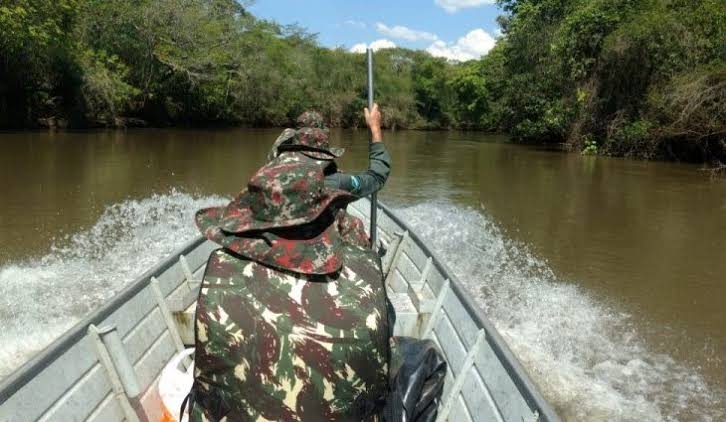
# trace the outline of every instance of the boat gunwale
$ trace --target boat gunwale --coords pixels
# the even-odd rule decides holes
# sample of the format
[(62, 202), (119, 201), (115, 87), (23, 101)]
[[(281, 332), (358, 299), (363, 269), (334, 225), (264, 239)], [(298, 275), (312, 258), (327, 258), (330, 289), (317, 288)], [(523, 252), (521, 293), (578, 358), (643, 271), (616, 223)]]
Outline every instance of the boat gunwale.
[(177, 263), (180, 255), (186, 255), (201, 246), (207, 239), (199, 235), (175, 251), (159, 263), (145, 272), (117, 293), (108, 301), (87, 315), (34, 356), (0, 382), (0, 406), (57, 359), (71, 347), (83, 339), (87, 334), (88, 327), (92, 324), (99, 324), (129, 300), (149, 285), (150, 278), (164, 272)]
[(560, 418), (540, 393), (538, 387), (536, 386), (502, 337), (480, 308), (470, 298), (469, 293), (458, 278), (443, 262), (436, 253), (430, 250), (416, 232), (387, 206), (379, 201), (378, 206), (396, 223), (403, 229), (408, 231), (409, 238), (426, 254), (431, 257), (432, 262), (444, 277), (449, 279), (449, 286), (477, 325), (486, 331), (485, 338), (500, 361), (527, 403), (539, 412), (539, 420), (558, 422)]

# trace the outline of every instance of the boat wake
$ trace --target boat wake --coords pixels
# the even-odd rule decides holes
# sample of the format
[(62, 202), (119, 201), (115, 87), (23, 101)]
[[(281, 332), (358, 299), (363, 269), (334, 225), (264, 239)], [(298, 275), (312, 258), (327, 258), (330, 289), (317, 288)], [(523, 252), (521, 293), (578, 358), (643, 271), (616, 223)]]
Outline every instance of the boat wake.
[[(472, 293), (548, 399), (565, 419), (594, 421), (721, 420), (726, 417), (724, 395), (709, 386), (699, 372), (665, 355), (651, 351), (633, 321), (626, 315), (590, 296), (581, 288), (558, 278), (546, 263), (529, 252), (527, 246), (508, 239), (486, 214), (476, 209), (466, 209), (447, 203), (424, 203), (398, 211), (438, 253)], [(191, 217), (196, 209), (224, 202), (224, 198), (215, 196), (194, 196), (173, 191), (141, 200), (129, 200), (109, 207), (92, 227), (58, 242), (47, 255), (35, 260), (0, 266), (0, 322), (3, 328), (3, 341), (0, 347), (0, 380), (141, 274), (195, 236), (197, 232)]]
[(471, 208), (466, 209), (446, 203), (427, 203), (397, 210), (435, 250), (471, 292), (556, 410), (567, 421), (599, 421), (724, 420), (724, 394), (709, 386), (699, 372), (677, 362), (667, 355), (651, 351), (631, 318), (590, 296), (581, 288), (558, 278), (544, 261), (530, 253), (526, 245), (507, 239), (501, 230), (485, 213)]
[(157, 195), (141, 200), (129, 200), (108, 207), (96, 223), (90, 228), (56, 242), (48, 254), (35, 260), (0, 266), (0, 322), (3, 328), (3, 340), (0, 346), (0, 380), (6, 376), (130, 282), (194, 237), (198, 233), (192, 219), (194, 212), (200, 208), (224, 202), (223, 198), (214, 196), (198, 197), (173, 191), (167, 194)]

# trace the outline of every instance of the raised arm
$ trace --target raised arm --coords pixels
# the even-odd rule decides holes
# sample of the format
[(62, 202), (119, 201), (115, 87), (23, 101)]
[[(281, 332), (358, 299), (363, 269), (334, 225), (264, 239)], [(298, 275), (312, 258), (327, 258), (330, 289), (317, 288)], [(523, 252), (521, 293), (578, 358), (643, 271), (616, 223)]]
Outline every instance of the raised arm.
[(363, 172), (345, 173), (336, 173), (326, 177), (326, 186), (333, 188), (342, 189), (361, 197), (367, 196), (382, 189), (390, 173), (390, 156), (383, 142), (381, 127), (381, 114), (378, 105), (374, 104), (371, 110), (365, 107), (364, 112), (366, 123), (370, 130), (371, 134), (371, 142), (369, 150), (369, 163), (368, 170)]

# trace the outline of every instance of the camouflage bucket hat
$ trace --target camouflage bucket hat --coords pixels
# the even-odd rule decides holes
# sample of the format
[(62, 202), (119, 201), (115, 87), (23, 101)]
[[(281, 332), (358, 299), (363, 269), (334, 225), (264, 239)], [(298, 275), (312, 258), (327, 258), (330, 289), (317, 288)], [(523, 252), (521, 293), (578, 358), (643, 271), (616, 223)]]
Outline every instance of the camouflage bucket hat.
[(221, 245), (230, 251), (273, 268), (305, 274), (329, 274), (337, 271), (343, 266), (342, 250), (345, 245), (332, 216), (332, 212), (327, 211), (315, 221), (300, 226), (234, 235), (227, 234), (217, 225), (223, 213), (223, 207), (203, 209), (196, 213), (196, 224), (207, 238)]
[(346, 191), (327, 189), (324, 184), (324, 174), (325, 162), (310, 160), (303, 161), (279, 157), (262, 167), (251, 179), (246, 189), (225, 207), (220, 223), (220, 228), (230, 234), (239, 234), (245, 232), (295, 226), (312, 222), (334, 201), (351, 201), (354, 197)]
[(334, 220), (334, 204), (342, 206), (354, 200), (354, 196), (345, 191), (327, 189), (324, 185), (324, 162), (279, 157), (258, 171), (249, 182), (248, 187), (226, 206), (209, 208), (198, 211), (195, 217), (197, 226), (205, 236), (238, 254), (274, 267), (309, 274), (326, 274), (336, 271), (342, 264), (340, 253), (342, 241)]
[(329, 132), (324, 123), (323, 117), (318, 113), (311, 110), (300, 115), (296, 120), (297, 130), (286, 130), (278, 139), (273, 147), (279, 152), (292, 150), (300, 152), (312, 158), (324, 160), (331, 160), (339, 157), (346, 151), (342, 148), (332, 147), (329, 142)]
[[(284, 130), (278, 137), (273, 144), (268, 154), (267, 159), (269, 161), (271, 161), (278, 157), (280, 153), (279, 147), (283, 144), (286, 143), (295, 136), (295, 130), (289, 128)], [(330, 159), (331, 157), (326, 158)]]
[(323, 117), (321, 114), (315, 111), (306, 111), (297, 117), (296, 122), (296, 127), (299, 128), (307, 127), (314, 128), (325, 129), (326, 127)]

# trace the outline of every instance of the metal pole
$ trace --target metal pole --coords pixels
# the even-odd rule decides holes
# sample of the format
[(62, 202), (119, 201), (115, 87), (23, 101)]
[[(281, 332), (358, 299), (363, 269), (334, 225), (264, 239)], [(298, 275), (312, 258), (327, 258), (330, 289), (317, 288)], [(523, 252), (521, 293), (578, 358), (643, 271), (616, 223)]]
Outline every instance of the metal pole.
[[(376, 250), (377, 236), (377, 208), (378, 210), (377, 192), (374, 192), (371, 196), (370, 200), (371, 204), (370, 215), (370, 233), (371, 247), (374, 251)], [(367, 74), (368, 96), (368, 109), (372, 110), (374, 102), (373, 67), (373, 50), (370, 48), (367, 49)]]

